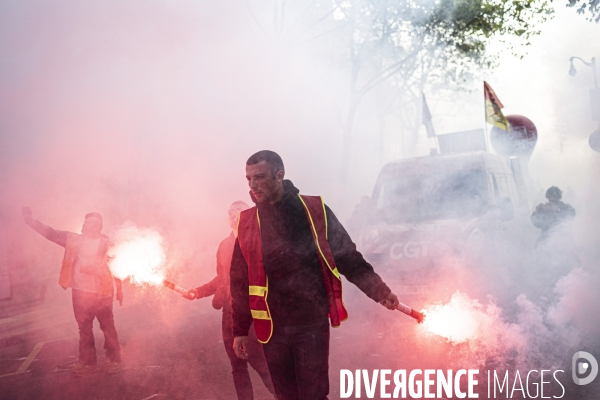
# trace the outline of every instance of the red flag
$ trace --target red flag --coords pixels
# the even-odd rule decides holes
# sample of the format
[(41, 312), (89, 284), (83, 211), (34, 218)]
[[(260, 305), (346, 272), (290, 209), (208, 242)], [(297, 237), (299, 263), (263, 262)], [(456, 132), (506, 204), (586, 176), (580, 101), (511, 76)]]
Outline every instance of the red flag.
[(504, 106), (503, 105), (491, 87), (488, 83), (484, 81), (485, 110), (486, 116), (486, 121), (491, 124), (497, 127), (506, 131), (510, 131), (510, 124), (501, 111)]

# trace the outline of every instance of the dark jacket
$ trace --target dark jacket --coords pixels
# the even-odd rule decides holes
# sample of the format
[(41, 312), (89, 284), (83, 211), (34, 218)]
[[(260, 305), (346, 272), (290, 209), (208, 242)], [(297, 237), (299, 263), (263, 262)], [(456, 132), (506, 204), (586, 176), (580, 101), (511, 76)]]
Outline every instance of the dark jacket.
[(216, 268), (217, 276), (209, 282), (197, 288), (199, 298), (207, 297), (215, 294), (212, 304), (215, 309), (219, 309), (223, 308), (223, 312), (231, 312), (231, 304), (229, 286), (229, 276), (233, 250), (236, 239), (232, 231), (228, 237), (221, 241), (216, 256)]
[(531, 221), (534, 226), (541, 229), (543, 233), (563, 222), (575, 218), (576, 212), (574, 208), (570, 205), (560, 201), (554, 206), (550, 203), (540, 204), (533, 213), (531, 217)]
[[(285, 193), (281, 200), (273, 205), (258, 203), (265, 272), (267, 276), (269, 289), (267, 301), (275, 328), (282, 326), (327, 323), (329, 310), (327, 296), (314, 242), (307, 217), (303, 206), (297, 195), (299, 192), (289, 180), (284, 180)], [(328, 240), (339, 272), (375, 301), (379, 301), (388, 296), (391, 291), (369, 264), (364, 259), (341, 224), (331, 210), (326, 205)], [(232, 260), (230, 275), (232, 302), (234, 317), (233, 336), (246, 336), (252, 321), (248, 300), (248, 267), (240, 248), (239, 243), (236, 239)]]

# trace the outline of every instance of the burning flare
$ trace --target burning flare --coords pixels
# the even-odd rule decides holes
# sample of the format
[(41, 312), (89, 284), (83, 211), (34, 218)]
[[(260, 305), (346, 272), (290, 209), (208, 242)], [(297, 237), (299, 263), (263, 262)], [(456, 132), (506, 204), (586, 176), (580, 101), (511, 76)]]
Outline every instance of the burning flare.
[(162, 244), (163, 239), (159, 233), (150, 229), (140, 229), (134, 226), (127, 226), (118, 230), (113, 238), (113, 244), (108, 253), (110, 258), (109, 267), (113, 275), (117, 278), (122, 280), (129, 278), (131, 282), (137, 285), (147, 284), (156, 285), (162, 285), (166, 275), (167, 266), (166, 261), (166, 256)]
[(426, 316), (423, 327), (428, 333), (444, 337), (449, 341), (455, 344), (463, 343), (477, 338), (480, 330), (480, 323), (486, 316), (479, 303), (458, 291), (453, 294), (448, 304), (433, 305), (423, 310)]

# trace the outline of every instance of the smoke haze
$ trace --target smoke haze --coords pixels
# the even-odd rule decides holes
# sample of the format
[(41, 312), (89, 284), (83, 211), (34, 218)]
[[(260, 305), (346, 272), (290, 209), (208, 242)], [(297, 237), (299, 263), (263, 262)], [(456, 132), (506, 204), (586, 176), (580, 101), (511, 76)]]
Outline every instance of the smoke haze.
[[(72, 319), (69, 295), (56, 286), (63, 249), (37, 236), (21, 221), (20, 206), (32, 207), (33, 217), (57, 229), (80, 232), (85, 213), (96, 211), (104, 217), (104, 231), (114, 238), (117, 227), (130, 220), (131, 228), (158, 232), (163, 239), (171, 281), (190, 289), (214, 278), (216, 246), (229, 234), (226, 211), (234, 200), (249, 201), (244, 168), (246, 159), (258, 150), (271, 149), (282, 155), (288, 177), (305, 194), (320, 194), (342, 222), (348, 221), (361, 196), (370, 195), (382, 165), (395, 159), (427, 155), (435, 145), (422, 128), (409, 139), (395, 116), (388, 117), (381, 142), (376, 96), (366, 96), (357, 115), (348, 177), (343, 181), (339, 109), (345, 107), (347, 70), (325, 52), (337, 44), (326, 36), (297, 34), (311, 28), (299, 6), (290, 7), (281, 31), (272, 27), (272, 8), (256, 1), (27, 2), (0, 2), (0, 256), (13, 285), (14, 300), (36, 298), (43, 283), (49, 284), (49, 300), (60, 305), (60, 318)], [(574, 351), (588, 349), (600, 356), (600, 294), (600, 185), (600, 155), (589, 149), (588, 136), (598, 125), (590, 119), (588, 92), (593, 82), (589, 68), (577, 63), (578, 75), (569, 77), (569, 56), (600, 57), (600, 27), (559, 6), (555, 19), (543, 26), (522, 60), (505, 55), (496, 71), (483, 73), (505, 105), (504, 113), (526, 115), (536, 124), (540, 138), (528, 166), (532, 185), (528, 207), (509, 245), (517, 243), (502, 261), (485, 259), (476, 272), (456, 259), (446, 259), (447, 271), (440, 271), (431, 285), (433, 296), (399, 299), (430, 310), (449, 304), (477, 323), (469, 335), (445, 337), (433, 334), (398, 313), (391, 314), (344, 281), (351, 319), (331, 335), (330, 377), (333, 400), (339, 395), (339, 369), (404, 368), (555, 369), (569, 364)], [(207, 369), (214, 358), (227, 359), (221, 343), (214, 353), (200, 346), (220, 340), (220, 315), (205, 300), (191, 303), (165, 288), (138, 288), (125, 283), (125, 308), (115, 308), (117, 328), (156, 321), (156, 336), (149, 326), (125, 337), (129, 362), (143, 364), (148, 351), (159, 352), (166, 337), (181, 345), (181, 352), (199, 352), (194, 368)], [(571, 227), (579, 264), (560, 264), (555, 270), (539, 263), (532, 249), (539, 231), (530, 225), (529, 216), (551, 184), (564, 189), (563, 201), (574, 206), (578, 214)], [(438, 134), (481, 128), (484, 121), (480, 79), (466, 93), (444, 90), (427, 94)], [(217, 372), (206, 387), (233, 386), (228, 370)], [(199, 338), (187, 348), (176, 337), (183, 330), (193, 330)], [(55, 336), (77, 335), (74, 321)], [(133, 305), (143, 307), (143, 313), (127, 311)], [(589, 391), (592, 399), (598, 384)]]

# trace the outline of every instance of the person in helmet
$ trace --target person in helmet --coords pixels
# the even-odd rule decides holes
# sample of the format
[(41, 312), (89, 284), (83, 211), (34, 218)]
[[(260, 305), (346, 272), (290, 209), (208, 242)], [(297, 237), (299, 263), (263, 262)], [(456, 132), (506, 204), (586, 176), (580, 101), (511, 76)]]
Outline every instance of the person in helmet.
[(557, 186), (551, 186), (546, 192), (546, 197), (549, 202), (538, 204), (531, 217), (531, 221), (534, 226), (542, 230), (540, 237), (536, 241), (536, 248), (547, 241), (552, 231), (553, 231), (564, 222), (575, 219), (576, 211), (572, 206), (561, 201), (562, 197), (562, 192)]

